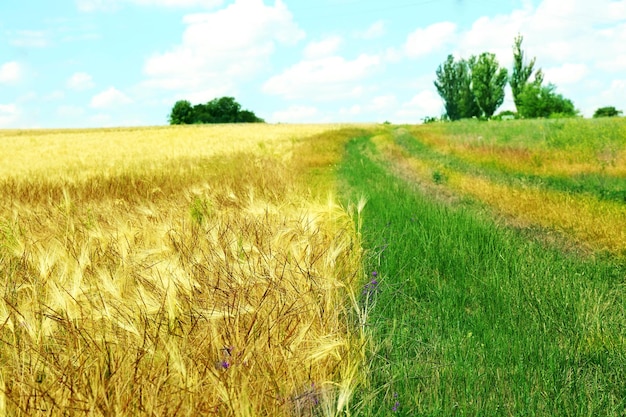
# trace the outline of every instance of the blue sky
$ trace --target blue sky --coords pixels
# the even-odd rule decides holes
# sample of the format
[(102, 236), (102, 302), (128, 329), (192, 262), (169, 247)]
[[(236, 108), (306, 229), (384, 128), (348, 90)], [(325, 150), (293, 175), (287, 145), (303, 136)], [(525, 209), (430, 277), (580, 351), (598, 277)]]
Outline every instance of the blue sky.
[[(319, 0), (315, 1), (273, 0), (1, 0), (0, 5), (0, 128), (35, 128), (163, 125), (175, 100), (184, 99), (197, 103), (228, 95), (269, 122), (370, 122), (419, 123), (423, 117), (441, 115), (444, 107), (433, 86), (435, 69), (450, 53), (463, 58), (486, 51), (495, 53), (502, 66), (511, 67), (513, 38), (521, 32), (527, 57), (535, 56), (548, 81), (557, 84), (557, 91), (570, 99), (588, 117), (598, 107), (610, 105), (626, 111), (626, 0), (385, 0)], [(509, 92), (502, 109), (515, 109)]]

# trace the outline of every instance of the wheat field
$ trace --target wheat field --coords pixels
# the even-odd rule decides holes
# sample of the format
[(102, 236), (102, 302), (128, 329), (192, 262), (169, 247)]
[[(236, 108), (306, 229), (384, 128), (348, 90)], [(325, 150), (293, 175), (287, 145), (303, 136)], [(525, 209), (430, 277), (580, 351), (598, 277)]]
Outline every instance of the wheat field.
[[(228, 416), (293, 416), (336, 415), (348, 409), (354, 391), (362, 379), (361, 368), (366, 336), (354, 323), (365, 318), (357, 300), (362, 275), (358, 210), (339, 206), (332, 196), (332, 184), (319, 176), (340, 158), (341, 126), (204, 126), (66, 131), (0, 131), (0, 290), (0, 415), (23, 416), (118, 416), (205, 415)], [(315, 181), (315, 194), (309, 182)]]

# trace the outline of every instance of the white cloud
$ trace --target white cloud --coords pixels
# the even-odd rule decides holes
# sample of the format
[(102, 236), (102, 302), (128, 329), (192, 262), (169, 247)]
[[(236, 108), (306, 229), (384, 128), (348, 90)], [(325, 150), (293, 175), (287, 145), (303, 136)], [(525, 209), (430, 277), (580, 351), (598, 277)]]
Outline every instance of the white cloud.
[(292, 106), (284, 110), (274, 112), (270, 118), (270, 122), (295, 123), (310, 123), (319, 121), (320, 112), (316, 107), (310, 106)]
[(93, 108), (101, 108), (99, 109), (115, 107), (116, 106), (129, 104), (133, 102), (129, 97), (120, 91), (113, 87), (110, 88), (94, 96), (91, 101), (90, 106)]
[[(484, 17), (477, 19), (469, 30), (459, 34), (455, 54), (464, 57), (468, 57), (471, 55), (478, 55), (484, 52), (490, 52), (495, 53), (501, 65), (509, 67), (512, 62), (513, 56), (512, 47), (515, 36), (519, 33), (525, 32), (522, 28), (528, 17), (529, 9), (515, 10), (509, 15), (504, 16), (500, 15), (492, 18)], [(527, 49), (529, 45), (529, 38), (525, 37), (523, 48)]]
[(282, 96), (289, 99), (305, 97), (320, 100), (333, 100), (339, 98), (358, 96), (364, 89), (354, 83), (371, 75), (382, 64), (379, 56), (363, 54), (351, 61), (341, 57), (336, 56), (313, 60), (304, 60), (287, 69), (282, 73), (271, 78), (261, 87), (265, 93)]
[(65, 92), (61, 90), (55, 90), (43, 96), (43, 100), (48, 101), (55, 101), (60, 100), (65, 98)]
[[(184, 94), (180, 94), (178, 97), (178, 100), (187, 100), (193, 103), (205, 103), (215, 98), (229, 95), (232, 91), (234, 87), (231, 85), (224, 85), (202, 90), (195, 91), (191, 91)], [(169, 101), (168, 104), (176, 101)]]
[(544, 0), (535, 7), (528, 1), (522, 9), (517, 9), (507, 15), (499, 15), (492, 17), (483, 17), (475, 21), (470, 30), (459, 34), (456, 54), (465, 57), (487, 51), (494, 52), (503, 66), (510, 67), (512, 60), (512, 48), (514, 37), (520, 32), (524, 37), (523, 47), (528, 57), (536, 56), (538, 67), (559, 66), (566, 62), (601, 62), (608, 66), (612, 62), (618, 62), (619, 58), (626, 55), (626, 16), (626, 1), (598, 0), (592, 3), (586, 0), (572, 0), (565, 2), (558, 0)]
[(421, 28), (417, 29), (408, 36), (405, 46), (405, 53), (412, 58), (417, 58), (428, 54), (437, 50), (453, 41), (455, 37), (457, 28), (455, 24), (451, 22), (439, 22), (431, 25), (423, 29)]
[(543, 70), (545, 77), (544, 76), (545, 81), (553, 83), (557, 85), (568, 84), (572, 84), (580, 82), (589, 72), (587, 65), (583, 64), (574, 64), (569, 63), (561, 65), (563, 66), (547, 68)]
[(110, 11), (115, 10), (120, 7), (125, 3), (128, 3), (142, 6), (146, 6), (186, 8), (196, 7), (213, 8), (223, 4), (223, 0), (76, 0), (76, 4), (79, 10), (83, 12), (106, 11)]
[(342, 108), (339, 110), (339, 114), (343, 116), (356, 116), (360, 115), (363, 111), (363, 107), (360, 105), (356, 104), (346, 108)]
[(18, 119), (19, 115), (19, 110), (15, 104), (0, 104), (0, 127), (9, 127)]
[(439, 96), (434, 91), (428, 90), (423, 90), (416, 95), (408, 102), (403, 104), (396, 114), (394, 122), (399, 123), (417, 123), (427, 116), (439, 116), (443, 110), (443, 104)]
[(114, 0), (76, 0), (76, 4), (78, 9), (83, 12), (92, 12), (98, 10), (112, 10), (116, 8), (118, 2)]
[(184, 7), (199, 7), (212, 8), (220, 6), (223, 4), (223, 0), (127, 0), (128, 2), (144, 6), (154, 6), (177, 7), (181, 8)]
[[(451, 52), (458, 57), (467, 57), (487, 51), (495, 53), (500, 64), (507, 69), (511, 67), (513, 58), (512, 47), (515, 36), (521, 33), (524, 37), (523, 47), (527, 61), (536, 56), (536, 66), (543, 69), (546, 81), (555, 83), (558, 92), (573, 100), (586, 116), (590, 116), (595, 108), (604, 105), (626, 106), (626, 93), (619, 83), (608, 86), (617, 75), (626, 70), (626, 0), (598, 0), (592, 3), (586, 0), (543, 0), (538, 2), (524, 1), (522, 7), (507, 14), (478, 18), (469, 29), (458, 33), (453, 44), (440, 52)], [(515, 109), (509, 93), (502, 109)], [(409, 108), (404, 108), (401, 113), (409, 115)], [(415, 115), (421, 112), (411, 108)], [(426, 115), (438, 115), (437, 111)]]
[(397, 105), (397, 99), (395, 95), (385, 95), (383, 96), (378, 96), (373, 98), (367, 106), (369, 110), (374, 111), (383, 111), (391, 109)]
[(332, 36), (324, 39), (320, 41), (314, 41), (309, 43), (305, 48), (303, 54), (306, 59), (316, 59), (331, 56), (337, 52), (343, 41), (341, 37), (337, 36)]
[(377, 21), (364, 31), (357, 32), (353, 35), (357, 38), (367, 40), (371, 40), (379, 38), (383, 36), (386, 32), (385, 23), (382, 21)]
[(39, 95), (34, 91), (29, 91), (28, 92), (24, 92), (24, 93), (19, 95), (16, 101), (19, 104), (23, 104), (35, 101), (39, 99)]
[(19, 63), (14, 61), (3, 64), (0, 68), (0, 83), (11, 84), (17, 82), (21, 79), (23, 71)]
[(606, 106), (614, 106), (621, 110), (626, 111), (626, 79), (616, 79), (611, 82), (610, 87), (605, 90), (600, 94), (599, 99), (597, 103), (597, 107)]
[(153, 89), (164, 89), (188, 92), (221, 88), (233, 92), (237, 83), (250, 77), (268, 66), (270, 58), (279, 44), (293, 44), (304, 37), (304, 33), (293, 21), (292, 15), (281, 0), (276, 0), (274, 6), (266, 6), (262, 0), (236, 0), (233, 4), (216, 12), (189, 15), (184, 18), (184, 22), (187, 26), (183, 34), (182, 43), (169, 51), (153, 55), (145, 64), (144, 72), (148, 77), (143, 86)]
[[(620, 54), (616, 54), (612, 56), (608, 56), (598, 62), (597, 67), (605, 71), (612, 73), (622, 72), (626, 71), (626, 53), (622, 53)], [(618, 37), (622, 42), (626, 42), (626, 33)]]
[(81, 72), (74, 73), (67, 81), (66, 85), (69, 89), (80, 91), (91, 89), (95, 86), (91, 75), (87, 73)]
[(45, 32), (41, 31), (18, 31), (12, 34), (12, 38), (10, 41), (11, 45), (21, 47), (42, 48), (48, 46), (50, 43), (48, 36)]

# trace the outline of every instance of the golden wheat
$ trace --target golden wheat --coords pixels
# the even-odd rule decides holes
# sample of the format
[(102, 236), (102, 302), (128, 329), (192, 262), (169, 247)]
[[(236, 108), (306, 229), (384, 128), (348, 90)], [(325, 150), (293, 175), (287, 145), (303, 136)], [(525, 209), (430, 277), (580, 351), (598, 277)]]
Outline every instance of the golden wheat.
[[(355, 291), (362, 274), (359, 233), (351, 215), (331, 200), (312, 199), (298, 179), (304, 176), (303, 167), (325, 167), (338, 159), (338, 146), (325, 157), (302, 155), (302, 151), (323, 142), (328, 126), (273, 126), (233, 127), (219, 126), (98, 131), (4, 133), (1, 156), (11, 152), (16, 158), (0, 162), (0, 188), (4, 195), (0, 207), (0, 271), (2, 295), (0, 302), (0, 415), (161, 415), (284, 416), (334, 415), (346, 410), (358, 380), (364, 333), (352, 330), (351, 318), (358, 307)], [(31, 164), (28, 159), (43, 149), (45, 156)], [(330, 131), (326, 140), (333, 143), (342, 136)]]

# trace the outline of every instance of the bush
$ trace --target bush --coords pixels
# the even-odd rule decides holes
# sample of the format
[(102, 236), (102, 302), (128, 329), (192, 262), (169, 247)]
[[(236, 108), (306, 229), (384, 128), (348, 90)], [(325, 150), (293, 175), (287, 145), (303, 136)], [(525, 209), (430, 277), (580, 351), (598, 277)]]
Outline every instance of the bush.
[(519, 115), (525, 118), (548, 118), (552, 116), (563, 117), (573, 117), (579, 114), (572, 101), (555, 92), (556, 88), (552, 83), (545, 86), (540, 85), (536, 83), (532, 83), (525, 86), (519, 98)]
[(622, 111), (621, 110), (617, 110), (615, 107), (611, 106), (606, 106), (608, 107), (603, 107), (599, 108), (594, 112), (593, 116), (594, 118), (603, 117), (616, 117), (621, 115)]
[(517, 113), (513, 111), (510, 110), (506, 110), (501, 112), (497, 115), (492, 118), (495, 120), (509, 120), (518, 119), (519, 117)]
[(264, 123), (263, 119), (259, 118), (251, 111), (241, 109), (241, 105), (235, 101), (234, 97), (223, 97), (218, 99), (214, 99), (205, 104), (199, 104), (192, 106), (188, 100), (183, 100), (176, 102), (169, 117), (169, 121), (171, 125), (180, 124), (197, 124), (220, 123)]

